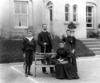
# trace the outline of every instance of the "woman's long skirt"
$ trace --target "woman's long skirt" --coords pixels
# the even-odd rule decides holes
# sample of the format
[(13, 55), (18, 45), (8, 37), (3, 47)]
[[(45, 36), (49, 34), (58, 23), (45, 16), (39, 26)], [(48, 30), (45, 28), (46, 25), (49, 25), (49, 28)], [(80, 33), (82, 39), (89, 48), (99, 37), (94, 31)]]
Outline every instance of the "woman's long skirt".
[(79, 78), (77, 73), (75, 69), (74, 71), (74, 68), (72, 64), (70, 63), (62, 64), (57, 60), (55, 60), (55, 66), (56, 78), (59, 79), (75, 79), (73, 78), (78, 79)]

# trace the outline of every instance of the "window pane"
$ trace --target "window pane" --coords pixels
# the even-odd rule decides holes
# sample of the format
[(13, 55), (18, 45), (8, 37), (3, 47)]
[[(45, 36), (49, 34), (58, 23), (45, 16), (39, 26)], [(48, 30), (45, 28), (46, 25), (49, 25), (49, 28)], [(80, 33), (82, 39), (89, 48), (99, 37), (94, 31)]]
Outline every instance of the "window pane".
[(65, 12), (69, 12), (69, 4), (66, 4), (65, 7)]
[(27, 26), (27, 15), (22, 15), (20, 19), (21, 19), (21, 25), (23, 26)]
[(73, 21), (76, 21), (76, 14), (74, 14), (73, 17)]
[(52, 9), (50, 9), (50, 21), (52, 21)]
[(88, 7), (88, 12), (92, 12), (92, 7)]
[(15, 2), (15, 13), (18, 14), (20, 13), (20, 2)]
[(65, 7), (65, 12), (69, 12), (69, 7)]
[(87, 22), (91, 23), (92, 21), (92, 17), (88, 17)]
[(89, 12), (88, 16), (92, 16), (91, 12), (90, 14)]
[(73, 7), (73, 11), (75, 14), (76, 10), (76, 6)]
[(69, 21), (69, 17), (68, 19), (69, 15), (67, 12), (65, 15), (65, 20), (68, 21)]
[(19, 26), (19, 15), (15, 15), (15, 26)]
[(92, 8), (92, 6), (87, 6), (86, 9), (86, 22), (87, 22), (86, 26), (89, 27), (93, 27), (93, 18), (92, 11), (93, 13)]
[(87, 24), (87, 27), (92, 27), (92, 24)]
[(23, 14), (27, 14), (27, 2), (21, 2), (21, 13)]
[(14, 23), (15, 21), (15, 26), (28, 26), (27, 21), (28, 23), (28, 14), (27, 16), (28, 12), (28, 2), (22, 2), (18, 1), (20, 2), (15, 2), (15, 19)]
[(88, 7), (86, 7), (86, 12), (88, 12)]
[(88, 17), (86, 17), (86, 22), (88, 22)]

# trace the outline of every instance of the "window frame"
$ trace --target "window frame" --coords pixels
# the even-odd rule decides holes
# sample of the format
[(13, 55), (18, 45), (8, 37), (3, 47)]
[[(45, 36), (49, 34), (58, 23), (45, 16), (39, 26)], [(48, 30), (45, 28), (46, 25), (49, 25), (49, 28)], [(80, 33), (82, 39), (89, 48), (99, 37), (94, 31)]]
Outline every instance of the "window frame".
[[(65, 4), (65, 21), (68, 22), (70, 21), (70, 5), (69, 4)], [(68, 20), (66, 20), (66, 13), (68, 16)], [(68, 8), (68, 12), (66, 12), (66, 6)]]
[[(93, 6), (86, 6), (86, 23), (86, 27), (93, 29), (94, 25), (94, 21), (93, 23), (94, 19), (93, 10)], [(87, 11), (88, 8), (87, 7), (91, 7), (92, 8), (92, 12), (87, 12), (88, 10)], [(87, 18), (92, 18), (92, 22), (90, 23), (91, 22), (87, 22)], [(87, 24), (91, 24), (93, 26), (89, 27), (87, 26)], [(91, 14), (91, 16), (88, 15)]]
[(49, 2), (47, 2), (46, 6), (49, 10), (49, 13), (50, 17), (49, 18), (50, 22), (53, 22), (53, 4), (50, 0)]
[[(78, 16), (77, 9), (78, 7), (75, 3), (73, 6), (73, 22), (78, 22)], [(74, 21), (74, 15), (76, 15), (76, 21)], [(76, 7), (76, 12), (74, 12), (74, 7)]]
[[(29, 22), (29, 1), (27, 0), (14, 0), (14, 28), (22, 29), (25, 28), (25, 29), (28, 28)], [(18, 14), (15, 13), (15, 3), (17, 2), (22, 3), (20, 2), (27, 2), (27, 13), (25, 14), (20, 13)], [(16, 26), (15, 23), (15, 18), (16, 20), (15, 16), (27, 16), (27, 22), (26, 26)], [(21, 13), (22, 12), (21, 9), (21, 7), (20, 8)], [(20, 3), (20, 6), (22, 5)]]

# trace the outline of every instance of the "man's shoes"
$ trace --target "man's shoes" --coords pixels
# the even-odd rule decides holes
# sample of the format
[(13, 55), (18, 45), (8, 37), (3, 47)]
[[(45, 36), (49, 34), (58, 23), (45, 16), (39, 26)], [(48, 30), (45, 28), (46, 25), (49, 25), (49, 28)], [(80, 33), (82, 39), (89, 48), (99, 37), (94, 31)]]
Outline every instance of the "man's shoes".
[(32, 76), (34, 75), (29, 72), (28, 75)]
[(47, 72), (43, 72), (45, 74), (49, 74)]

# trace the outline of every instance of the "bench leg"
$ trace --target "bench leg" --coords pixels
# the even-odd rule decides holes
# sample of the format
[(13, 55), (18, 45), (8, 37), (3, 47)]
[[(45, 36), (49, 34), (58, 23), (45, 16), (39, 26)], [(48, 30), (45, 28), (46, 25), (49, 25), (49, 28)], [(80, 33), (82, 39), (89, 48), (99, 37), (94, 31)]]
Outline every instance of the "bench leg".
[(55, 77), (54, 75), (55, 73), (54, 67), (53, 66), (53, 71), (52, 76)]
[(35, 70), (34, 75), (35, 73), (34, 77), (36, 77), (36, 66), (35, 68), (34, 72)]

